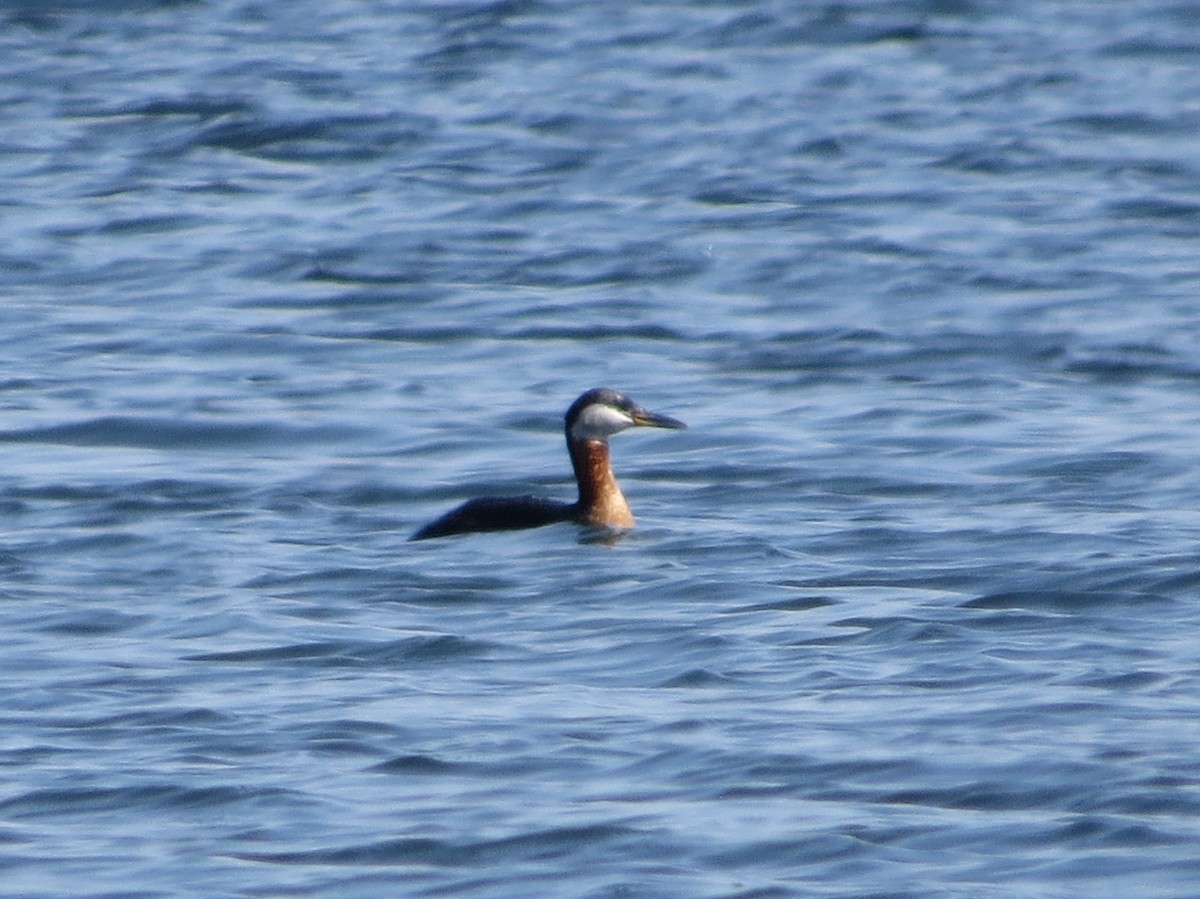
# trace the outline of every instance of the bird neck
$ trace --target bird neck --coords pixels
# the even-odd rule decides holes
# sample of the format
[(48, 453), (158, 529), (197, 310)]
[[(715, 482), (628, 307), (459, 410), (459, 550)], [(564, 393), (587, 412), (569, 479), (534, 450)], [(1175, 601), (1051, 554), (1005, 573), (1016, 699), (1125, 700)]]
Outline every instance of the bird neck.
[(615, 527), (631, 527), (635, 521), (612, 470), (607, 441), (595, 439), (568, 440), (569, 450), (579, 489), (579, 499), (577, 505), (577, 516), (581, 522), (592, 525)]

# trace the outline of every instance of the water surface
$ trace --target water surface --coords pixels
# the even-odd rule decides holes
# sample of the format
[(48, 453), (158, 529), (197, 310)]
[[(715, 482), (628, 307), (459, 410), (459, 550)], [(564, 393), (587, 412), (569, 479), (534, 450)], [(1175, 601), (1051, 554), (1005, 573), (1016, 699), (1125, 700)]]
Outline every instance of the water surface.
[[(583, 2), (272, 4), (220, 2), (6, 4), (0, 12), (0, 175), (6, 187), (0, 219), (0, 625), (4, 634), (0, 867), (9, 896), (319, 896), (958, 897), (1189, 896), (1200, 873), (1197, 441), (1200, 431), (1198, 20), (1187, 3), (684, 3)], [(572, 498), (560, 416), (578, 392), (605, 383), (691, 425), (690, 431), (621, 434), (612, 451), (640, 528), (615, 542), (570, 527), (408, 544), (413, 528), (472, 495), (512, 492)]]

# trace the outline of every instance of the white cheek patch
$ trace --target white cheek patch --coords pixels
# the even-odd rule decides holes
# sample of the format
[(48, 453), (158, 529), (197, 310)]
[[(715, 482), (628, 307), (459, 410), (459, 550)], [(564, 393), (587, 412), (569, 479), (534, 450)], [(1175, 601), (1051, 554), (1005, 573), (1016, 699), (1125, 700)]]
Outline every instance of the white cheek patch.
[(601, 404), (594, 404), (586, 407), (577, 417), (571, 428), (571, 436), (575, 439), (603, 439), (633, 426), (633, 422), (629, 415), (613, 407)]

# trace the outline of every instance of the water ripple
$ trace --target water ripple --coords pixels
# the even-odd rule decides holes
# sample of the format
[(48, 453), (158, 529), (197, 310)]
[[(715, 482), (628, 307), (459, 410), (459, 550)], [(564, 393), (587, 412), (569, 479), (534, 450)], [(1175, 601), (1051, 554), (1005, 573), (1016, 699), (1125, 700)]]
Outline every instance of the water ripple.
[[(1196, 391), (1199, 350), (1196, 11), (1171, 0), (1099, 4), (895, 2), (636, 4), (532, 0), (419, 4), (61, 2), (0, 5), (0, 172), (6, 186), (0, 264), (0, 576), (4, 885), (10, 895), (902, 896), (1191, 895), (1197, 882), (1200, 580)], [(480, 493), (574, 494), (560, 416), (582, 389), (608, 383), (692, 426), (670, 436), (636, 430), (613, 439), (613, 461), (640, 526), (620, 539), (595, 539), (572, 526), (408, 544), (413, 528), (455, 502)]]
[(236, 423), (108, 416), (87, 421), (27, 429), (0, 431), (0, 443), (127, 447), (170, 450), (176, 449), (225, 450), (275, 444), (290, 444), (298, 441), (317, 442), (347, 440), (362, 432), (358, 428), (343, 426), (298, 427), (281, 423)]

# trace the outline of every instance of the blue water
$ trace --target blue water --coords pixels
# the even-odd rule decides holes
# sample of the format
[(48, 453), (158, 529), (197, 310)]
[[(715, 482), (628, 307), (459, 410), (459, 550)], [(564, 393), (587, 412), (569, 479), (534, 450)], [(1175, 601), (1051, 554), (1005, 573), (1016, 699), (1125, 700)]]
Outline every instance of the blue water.
[[(1184, 897), (1200, 892), (1200, 107), (1200, 12), (1175, 0), (646, 3), (570, 0), (451, 3), (54, 2), (0, 6), (0, 878), (5, 896), (906, 897)], [(612, 452), (640, 528), (618, 541), (596, 541), (571, 526), (407, 544), (412, 529), (468, 497), (489, 492), (572, 497), (560, 415), (580, 391), (610, 384), (692, 428), (619, 435)]]

